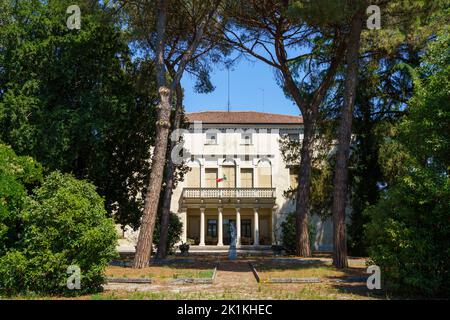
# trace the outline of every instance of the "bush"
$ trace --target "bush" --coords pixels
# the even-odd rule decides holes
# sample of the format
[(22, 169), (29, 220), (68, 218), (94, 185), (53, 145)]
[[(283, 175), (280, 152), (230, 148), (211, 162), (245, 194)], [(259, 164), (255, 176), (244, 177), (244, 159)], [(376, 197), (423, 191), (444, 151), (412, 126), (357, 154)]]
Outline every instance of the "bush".
[[(177, 214), (170, 212), (169, 225), (168, 237), (167, 246), (167, 253), (173, 253), (174, 245), (180, 240), (183, 226)], [(160, 227), (161, 225), (160, 220), (160, 216), (158, 216), (155, 226), (153, 242), (158, 247), (160, 236)]]
[(439, 190), (428, 181), (421, 181), (417, 179), (414, 187), (421, 186), (417, 189), (401, 184), (391, 188), (377, 205), (368, 208), (364, 213), (372, 220), (366, 226), (366, 235), (369, 242), (369, 255), (373, 263), (381, 268), (386, 288), (390, 291), (407, 294), (430, 296), (449, 296), (450, 292), (448, 286), (450, 282), (450, 250), (448, 244), (450, 237), (450, 205), (448, 199), (450, 199), (450, 186), (448, 182)]
[(16, 155), (12, 149), (8, 146), (0, 144), (0, 258), (5, 254), (7, 250), (18, 247), (18, 237), (23, 231), (23, 222), (21, 219), (21, 213), (27, 201), (29, 191), (35, 186), (42, 181), (42, 169), (39, 163), (28, 157), (21, 157)]
[[(89, 292), (99, 289), (104, 280), (104, 270), (108, 264), (116, 255), (116, 249), (117, 237), (113, 220), (107, 217), (103, 199), (97, 194), (93, 185), (87, 182), (78, 180), (72, 176), (54, 172), (45, 179), (41, 187), (37, 188), (27, 202), (27, 206), (21, 213), (24, 226), (24, 232), (19, 238), (19, 250), (11, 250), (0, 258), (0, 289), (9, 294), (26, 293), (31, 292), (51, 294), (71, 293), (75, 294)], [(81, 270), (81, 290), (70, 291), (66, 286), (68, 277), (67, 268), (71, 265), (77, 265)]]
[[(292, 212), (287, 215), (286, 219), (282, 222), (281, 226), (282, 232), (282, 241), (284, 248), (288, 254), (295, 254), (296, 250), (296, 212)], [(308, 227), (309, 233), (309, 238), (311, 249), (312, 250), (314, 242), (316, 230), (315, 229), (315, 225), (310, 222)]]

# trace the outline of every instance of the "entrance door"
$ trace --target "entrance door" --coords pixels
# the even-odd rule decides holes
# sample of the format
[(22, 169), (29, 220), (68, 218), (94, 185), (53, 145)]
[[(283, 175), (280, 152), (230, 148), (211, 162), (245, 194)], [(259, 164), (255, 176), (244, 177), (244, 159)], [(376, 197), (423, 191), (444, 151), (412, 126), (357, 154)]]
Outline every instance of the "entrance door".
[(230, 245), (231, 243), (232, 238), (231, 237), (231, 225), (233, 225), (236, 231), (236, 225), (235, 220), (229, 219), (224, 219), (223, 222), (223, 241), (224, 245)]

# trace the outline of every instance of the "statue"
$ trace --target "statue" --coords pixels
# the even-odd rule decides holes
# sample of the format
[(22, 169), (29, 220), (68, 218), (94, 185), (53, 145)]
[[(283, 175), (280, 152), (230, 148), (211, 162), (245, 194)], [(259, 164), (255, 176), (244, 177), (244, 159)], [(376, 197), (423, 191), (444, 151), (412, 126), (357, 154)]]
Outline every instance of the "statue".
[(229, 260), (235, 260), (237, 257), (237, 249), (236, 251), (237, 238), (235, 225), (232, 223), (230, 223), (230, 231), (231, 239), (229, 251)]

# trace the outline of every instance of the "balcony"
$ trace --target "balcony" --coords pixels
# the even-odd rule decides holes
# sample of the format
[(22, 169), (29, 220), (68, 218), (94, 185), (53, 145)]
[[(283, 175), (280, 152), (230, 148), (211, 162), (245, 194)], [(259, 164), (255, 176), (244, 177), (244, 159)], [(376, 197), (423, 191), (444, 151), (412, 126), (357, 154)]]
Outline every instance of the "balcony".
[(271, 199), (275, 198), (275, 188), (184, 188), (182, 194), (181, 199), (217, 199), (226, 198), (228, 199), (233, 198), (237, 199), (254, 198), (262, 198)]

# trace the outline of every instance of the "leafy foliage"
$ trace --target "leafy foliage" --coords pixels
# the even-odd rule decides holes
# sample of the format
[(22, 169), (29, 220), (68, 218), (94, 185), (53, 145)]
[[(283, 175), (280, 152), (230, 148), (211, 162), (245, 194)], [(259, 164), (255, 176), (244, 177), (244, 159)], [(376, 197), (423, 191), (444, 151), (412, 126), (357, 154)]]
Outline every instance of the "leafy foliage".
[[(0, 144), (0, 290), (9, 294), (25, 293), (30, 291), (52, 293), (60, 293), (65, 291), (67, 276), (67, 267), (72, 264), (80, 266), (82, 273), (82, 290), (87, 291), (96, 288), (103, 282), (103, 269), (115, 254), (115, 243), (116, 233), (112, 219), (107, 218), (103, 200), (95, 191), (95, 186), (86, 182), (77, 180), (73, 177), (56, 172), (43, 179), (41, 165), (30, 157), (17, 156), (9, 146)], [(34, 193), (30, 195), (34, 187)]]
[(421, 67), (417, 71), (422, 76), (415, 81), (415, 93), (408, 106), (409, 114), (399, 125), (393, 128), (391, 135), (386, 138), (380, 157), (386, 175), (391, 177), (388, 181), (387, 188), (377, 204), (367, 209), (365, 213), (370, 219), (370, 223), (366, 226), (366, 234), (370, 242), (369, 253), (373, 262), (381, 267), (387, 287), (395, 291), (432, 296), (448, 296), (450, 279), (450, 250), (447, 243), (450, 238), (450, 186), (449, 173), (450, 165), (449, 142), (450, 112), (448, 102), (450, 98), (450, 55), (448, 49), (450, 41), (449, 31), (445, 31), (430, 47)]
[[(183, 226), (182, 222), (176, 213), (170, 212), (169, 221), (168, 237), (167, 244), (167, 252), (173, 252), (174, 247), (176, 243), (180, 240), (182, 232)], [(160, 245), (159, 244), (161, 224), (160, 222), (161, 218), (159, 214), (155, 226), (153, 241), (156, 246)]]
[[(281, 224), (282, 236), (282, 241), (284, 248), (288, 254), (295, 254), (296, 246), (296, 213), (292, 212), (287, 215), (285, 219)], [(309, 237), (309, 241), (312, 249), (313, 248), (315, 235), (316, 231), (315, 226), (310, 222), (308, 227)]]
[[(311, 179), (310, 209), (312, 214), (317, 214), (322, 218), (326, 218), (330, 216), (331, 212), (333, 169), (334, 158), (330, 152), (331, 149), (329, 133), (323, 132), (321, 139), (317, 139), (315, 147), (316, 152), (313, 159), (313, 165)], [(281, 154), (283, 159), (287, 164), (294, 165), (294, 167), (297, 171), (300, 157), (301, 142), (295, 139), (291, 139), (288, 135), (283, 135), (279, 140)], [(295, 197), (297, 189), (290, 188), (283, 192), (284, 197), (289, 198)]]
[[(413, 83), (411, 75), (402, 65), (406, 64), (413, 68), (420, 66), (420, 58), (428, 43), (449, 18), (444, 9), (445, 5), (440, 1), (407, 0), (402, 2), (395, 1), (380, 3), (382, 10), (382, 28), (376, 31), (365, 29), (362, 36), (362, 48), (359, 63), (358, 85), (353, 116), (353, 132), (354, 136), (349, 165), (349, 190), (351, 209), (350, 222), (348, 226), (348, 247), (351, 255), (365, 256), (367, 243), (364, 237), (363, 227), (368, 221), (368, 217), (362, 213), (368, 206), (373, 205), (379, 200), (382, 186), (391, 179), (392, 175), (385, 175), (378, 160), (381, 146), (386, 135), (405, 113), (406, 103), (413, 95)], [(335, 83), (335, 89), (322, 108), (322, 116), (332, 122), (339, 117), (339, 108), (342, 104), (343, 88), (342, 76), (337, 76)], [(389, 161), (396, 161), (392, 159), (385, 159)]]
[(87, 182), (76, 179), (72, 176), (54, 172), (45, 179), (41, 187), (35, 189), (32, 196), (27, 200), (27, 204), (20, 214), (20, 220), (24, 227), (23, 232), (17, 235), (16, 245), (0, 257), (0, 290), (10, 294), (33, 292), (40, 293), (70, 293), (66, 286), (68, 277), (67, 270), (68, 266), (73, 265), (79, 266), (81, 270), (81, 290), (71, 292), (75, 294), (97, 290), (104, 281), (104, 269), (116, 253), (117, 236), (114, 223), (111, 218), (107, 218), (103, 199), (97, 194), (93, 185)]
[(11, 148), (3, 144), (0, 144), (0, 257), (4, 255), (7, 250), (18, 247), (18, 237), (23, 231), (24, 226), (21, 217), (21, 211), (25, 208), (29, 191), (36, 185), (42, 181), (42, 170), (41, 165), (29, 157), (22, 156), (22, 157), (17, 156)]
[(98, 187), (98, 191), (106, 200), (106, 207), (110, 213), (115, 212), (118, 222), (138, 225), (143, 200), (139, 196), (145, 187), (149, 169), (150, 147), (152, 143), (155, 96), (156, 92), (153, 76), (153, 64), (131, 61), (131, 53), (127, 45), (126, 34), (117, 27), (114, 14), (95, 0), (81, 0), (77, 2), (82, 12), (81, 30), (69, 30), (66, 25), (66, 9), (72, 2), (67, 0), (56, 1), (25, 0), (21, 1), (2, 1), (0, 39), (0, 139), (12, 146), (19, 155), (29, 155), (41, 162), (46, 169), (72, 173), (78, 178), (92, 180)]

